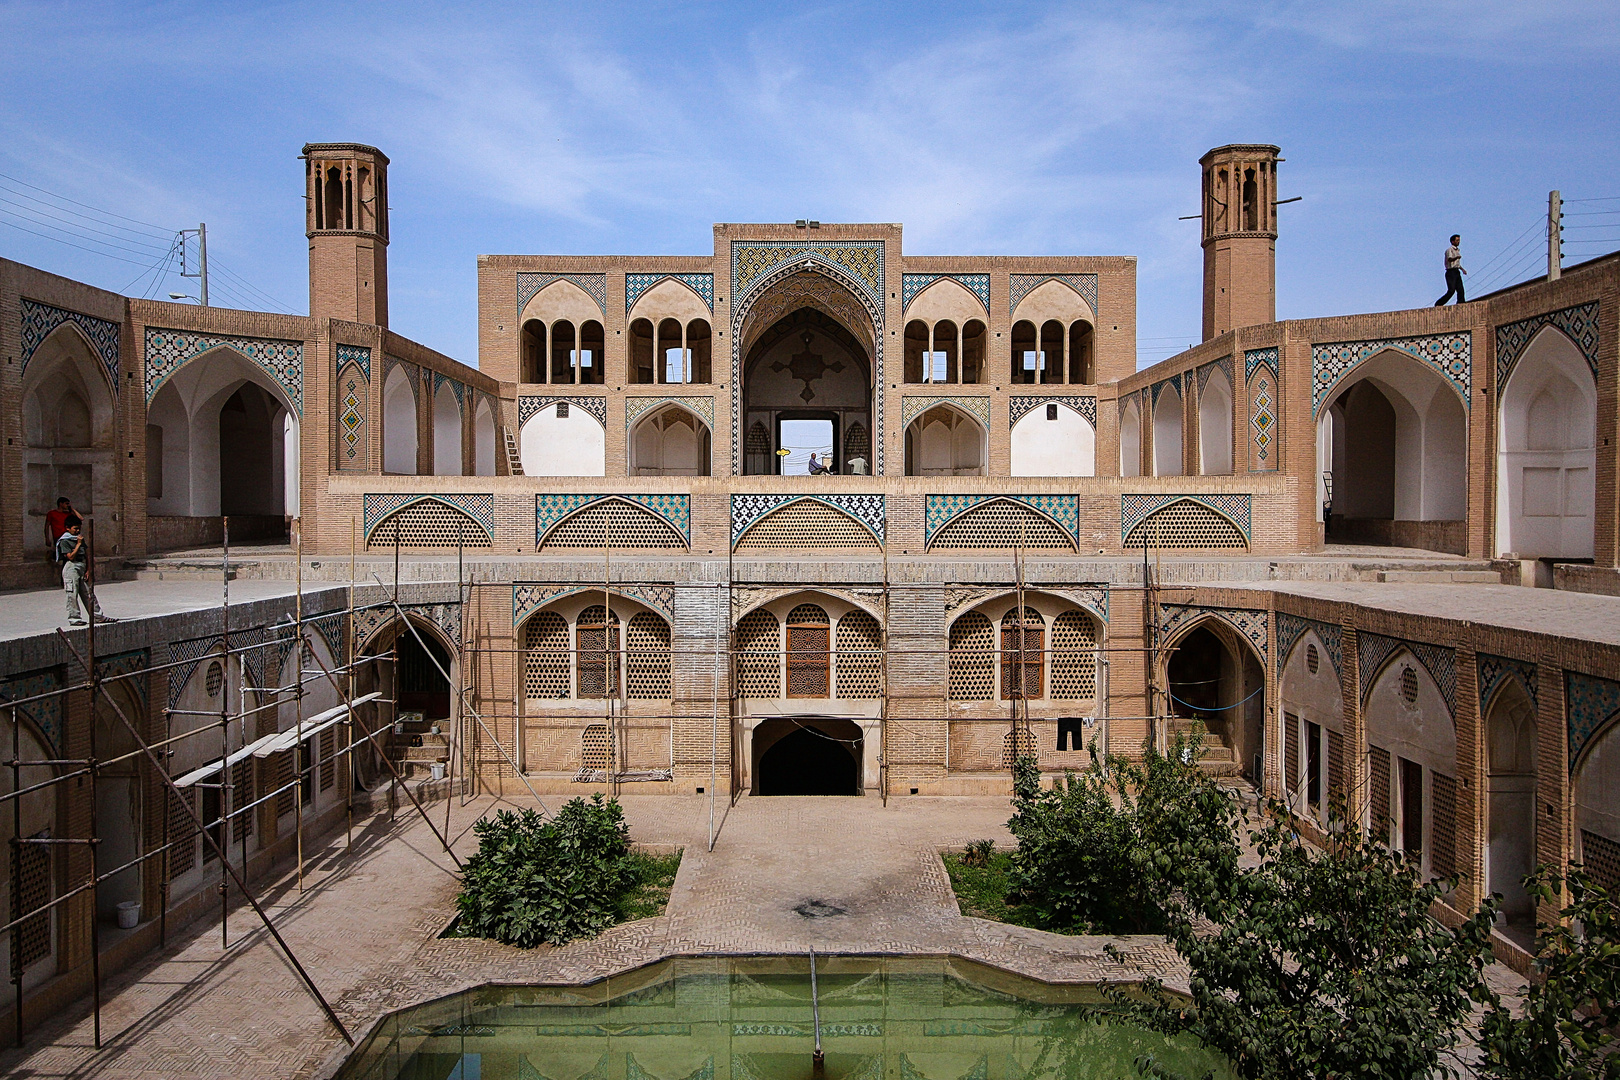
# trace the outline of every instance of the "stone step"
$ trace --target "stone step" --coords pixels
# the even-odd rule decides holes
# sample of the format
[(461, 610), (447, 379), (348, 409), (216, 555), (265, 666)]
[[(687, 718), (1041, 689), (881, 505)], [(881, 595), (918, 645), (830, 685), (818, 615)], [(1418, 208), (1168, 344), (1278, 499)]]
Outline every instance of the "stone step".
[(396, 747), (390, 756), (397, 762), (401, 760), (412, 761), (443, 761), (448, 759), (448, 748), (443, 746), (414, 746), (410, 747)]
[(1386, 570), (1377, 572), (1377, 581), (1391, 583), (1484, 584), (1502, 584), (1501, 572), (1490, 570), (1460, 569), (1456, 570)]

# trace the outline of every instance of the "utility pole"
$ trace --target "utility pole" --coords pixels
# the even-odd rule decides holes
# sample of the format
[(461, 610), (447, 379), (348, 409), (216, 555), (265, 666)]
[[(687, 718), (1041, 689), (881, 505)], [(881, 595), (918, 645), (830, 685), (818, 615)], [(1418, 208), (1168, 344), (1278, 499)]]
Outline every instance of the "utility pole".
[(198, 228), (200, 276), (200, 305), (204, 307), (209, 306), (208, 293), (208, 269), (206, 245), (206, 223), (200, 223)]
[(1547, 279), (1551, 281), (1559, 279), (1561, 275), (1562, 206), (1561, 193), (1558, 189), (1549, 192), (1547, 228), (1548, 250), (1548, 268)]

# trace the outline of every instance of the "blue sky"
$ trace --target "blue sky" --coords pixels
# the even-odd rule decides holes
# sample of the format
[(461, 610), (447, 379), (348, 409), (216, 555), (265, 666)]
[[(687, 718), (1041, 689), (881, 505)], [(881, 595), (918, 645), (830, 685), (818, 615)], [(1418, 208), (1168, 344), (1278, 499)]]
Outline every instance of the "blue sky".
[[(0, 3), (0, 96), (0, 255), (120, 290), (156, 258), (139, 231), (90, 233), (132, 263), (29, 234), (87, 226), (58, 200), (53, 213), (17, 194), (67, 199), (168, 230), (206, 221), (216, 266), (213, 301), (228, 305), (263, 293), (298, 314), (308, 309), (300, 148), (305, 141), (372, 142), (392, 158), (391, 325), (400, 332), (476, 364), (476, 257), (481, 253), (694, 254), (711, 252), (714, 221), (902, 221), (908, 254), (1125, 254), (1139, 257), (1139, 360), (1156, 361), (1198, 339), (1201, 266), (1196, 213), (1199, 154), (1225, 142), (1273, 142), (1283, 147), (1282, 197), (1304, 196), (1283, 210), (1278, 255), (1278, 316), (1301, 317), (1424, 305), (1441, 293), (1444, 237), (1461, 231), (1472, 285), (1508, 284), (1545, 265), (1537, 223), (1552, 187), (1572, 202), (1567, 263), (1620, 246), (1620, 16), (1614, 0), (1312, 3), (602, 4)], [(133, 289), (161, 296), (193, 284), (149, 274)]]

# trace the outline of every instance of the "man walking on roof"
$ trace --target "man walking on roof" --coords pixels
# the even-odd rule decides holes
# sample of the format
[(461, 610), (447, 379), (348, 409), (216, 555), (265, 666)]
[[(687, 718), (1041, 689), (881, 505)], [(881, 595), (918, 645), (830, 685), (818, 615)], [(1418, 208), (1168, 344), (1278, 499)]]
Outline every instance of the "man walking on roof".
[(1460, 234), (1450, 236), (1450, 246), (1445, 250), (1444, 260), (1447, 291), (1433, 306), (1444, 306), (1455, 294), (1458, 304), (1466, 302), (1463, 279), (1467, 272), (1461, 265), (1460, 244)]

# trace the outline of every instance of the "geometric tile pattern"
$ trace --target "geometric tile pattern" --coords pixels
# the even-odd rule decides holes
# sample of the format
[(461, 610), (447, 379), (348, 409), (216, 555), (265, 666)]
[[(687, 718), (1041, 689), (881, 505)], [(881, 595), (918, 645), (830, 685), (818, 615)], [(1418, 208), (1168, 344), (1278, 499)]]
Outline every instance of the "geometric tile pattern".
[[(33, 722), (49, 744), (53, 753), (60, 755), (62, 751), (61, 740), (63, 720), (63, 695), (57, 695), (18, 707), (17, 711)], [(58, 671), (54, 668), (11, 677), (0, 683), (0, 702), (19, 700), (50, 692), (61, 686)]]
[(627, 431), (636, 419), (651, 409), (667, 403), (675, 403), (696, 414), (712, 429), (714, 401), (712, 397), (635, 397), (627, 398), (625, 404)]
[(654, 514), (669, 524), (690, 544), (690, 494), (632, 494), (542, 493), (536, 495), (536, 536), (538, 545), (550, 530), (563, 519), (590, 505), (607, 500), (619, 500), (636, 505)]
[[(458, 651), (462, 642), (462, 608), (459, 602), (400, 604), (409, 619), (429, 624), (437, 628)], [(356, 652), (361, 653), (378, 632), (398, 621), (398, 613), (391, 603), (357, 611), (355, 615), (355, 632)], [(402, 628), (402, 633), (410, 633)]]
[(1246, 540), (1251, 539), (1250, 524), (1251, 496), (1247, 494), (1202, 495), (1198, 494), (1127, 494), (1122, 496), (1122, 538), (1129, 536), (1132, 529), (1153, 512), (1178, 501), (1190, 501), (1204, 506), (1231, 521), (1240, 531)]
[(603, 397), (539, 396), (519, 396), (518, 402), (519, 424), (520, 428), (533, 416), (552, 404), (560, 402), (566, 402), (591, 414), (606, 428), (607, 399)]
[(493, 494), (365, 493), (364, 498), (364, 519), (363, 538), (369, 540), (374, 529), (385, 520), (404, 508), (423, 501), (434, 501), (455, 509), (472, 518), (485, 532), (489, 539), (493, 541)]
[[(579, 593), (601, 595), (604, 587), (600, 585), (586, 585), (577, 583), (553, 584), (530, 582), (513, 582), (513, 626), (519, 625), (533, 612), (563, 596)], [(659, 583), (639, 583), (607, 586), (609, 594), (630, 598), (657, 611), (667, 619), (673, 619), (674, 585)]]
[(762, 241), (734, 242), (732, 246), (732, 290), (734, 311), (753, 287), (782, 265), (808, 260), (825, 264), (840, 270), (864, 293), (869, 302), (881, 307), (884, 300), (884, 241), (816, 241)]
[[(149, 668), (149, 650), (138, 649), (110, 656), (98, 658), (96, 662), (96, 669), (100, 678), (105, 681)], [(147, 702), (149, 690), (149, 677), (120, 678), (125, 685), (133, 687), (143, 703)]]
[(352, 363), (360, 367), (366, 379), (369, 380), (371, 375), (371, 350), (367, 347), (340, 344), (336, 345), (336, 361), (339, 368)]
[(1015, 502), (1026, 506), (1054, 523), (1070, 537), (1078, 541), (1078, 500), (1076, 496), (1052, 495), (1023, 496), (1013, 495), (939, 495), (931, 494), (926, 497), (925, 524), (925, 544), (929, 543), (940, 529), (965, 512), (994, 500)]
[(1179, 396), (1182, 391), (1181, 381), (1183, 373), (1178, 373), (1156, 383), (1151, 388), (1151, 397), (1155, 409), (1160, 395), (1166, 386), (1173, 386)]
[(1047, 403), (1056, 403), (1077, 412), (1095, 428), (1096, 424), (1096, 400), (1094, 396), (1077, 397), (1055, 396), (1014, 396), (1009, 398), (1010, 423), (1015, 426), (1022, 417), (1031, 411)]
[(1384, 350), (1398, 351), (1427, 364), (1440, 374), (1460, 395), (1466, 408), (1471, 406), (1471, 355), (1472, 335), (1467, 331), (1413, 337), (1320, 344), (1312, 344), (1313, 396), (1313, 419), (1334, 388), (1357, 366)]
[(452, 379), (448, 376), (435, 372), (433, 378), (434, 383), (433, 387), (435, 395), (444, 384), (449, 383), (457, 400), (459, 406), (464, 406), (465, 384)]
[(901, 428), (905, 427), (920, 414), (941, 403), (950, 403), (978, 418), (987, 431), (990, 425), (989, 402), (988, 397), (941, 397), (907, 396), (902, 398)]
[(1246, 377), (1251, 377), (1257, 367), (1263, 364), (1270, 366), (1272, 370), (1276, 371), (1279, 365), (1279, 350), (1276, 346), (1258, 349), (1244, 350)]
[(1279, 647), (1279, 668), (1287, 664), (1294, 646), (1307, 631), (1314, 632), (1323, 643), (1335, 671), (1342, 682), (1343, 672), (1342, 629), (1340, 625), (1320, 622), (1280, 611), (1277, 615), (1277, 632)]
[(21, 339), (20, 372), (25, 373), (30, 358), (52, 331), (64, 323), (71, 322), (84, 332), (98, 355), (109, 377), (115, 394), (119, 391), (119, 324), (23, 298), (21, 302)]
[(1070, 286), (1087, 302), (1094, 316), (1098, 315), (1098, 274), (1071, 274), (1063, 275), (1041, 274), (1010, 274), (1009, 314), (1015, 311), (1021, 301), (1038, 286), (1048, 280), (1058, 280)]
[(1482, 714), (1489, 709), (1494, 695), (1500, 686), (1509, 680), (1516, 681), (1534, 706), (1537, 702), (1537, 666), (1534, 662), (1480, 653), (1476, 657), (1479, 709)]
[(909, 307), (916, 295), (936, 281), (948, 278), (961, 284), (976, 296), (987, 312), (990, 302), (990, 275), (975, 273), (941, 273), (935, 274), (907, 273), (902, 275), (902, 311)]
[(641, 294), (656, 284), (667, 279), (677, 280), (692, 288), (704, 301), (712, 312), (714, 304), (713, 293), (713, 275), (709, 273), (627, 273), (625, 291), (627, 316)]
[(337, 430), (342, 451), (338, 468), (346, 470), (365, 470), (369, 468), (369, 459), (366, 429), (369, 406), (369, 350), (359, 350), (368, 354), (367, 363), (363, 366), (357, 360), (341, 364), (336, 385), (337, 392), (336, 403), (339, 410)]
[(521, 313), (526, 304), (541, 290), (558, 280), (566, 280), (580, 287), (596, 301), (604, 316), (606, 312), (606, 273), (553, 273), (517, 272), (517, 310)]
[(1231, 357), (1229, 356), (1200, 366), (1197, 371), (1199, 393), (1201, 397), (1213, 372), (1219, 368), (1227, 374), (1228, 386), (1232, 386), (1232, 374)]
[(190, 678), (202, 659), (223, 646), (223, 639), (217, 635), (184, 641), (170, 642), (166, 645), (168, 672), (168, 708), (173, 709), (179, 700)]
[(227, 347), (259, 366), (285, 390), (298, 415), (302, 417), (302, 342), (267, 339), (206, 335), (182, 331), (148, 327), (145, 334), (145, 388), (147, 403), (151, 402), (162, 383), (188, 361), (216, 347)]
[(1245, 352), (1251, 408), (1251, 433), (1254, 457), (1254, 471), (1275, 471), (1278, 467), (1275, 443), (1277, 389), (1276, 364), (1277, 348)]
[(770, 495), (732, 494), (731, 501), (732, 542), (733, 546), (751, 526), (774, 510), (786, 504), (804, 499), (810, 499), (827, 504), (852, 518), (868, 529), (880, 543), (885, 539), (885, 495), (827, 495), (805, 494)]
[(1524, 350), (1542, 327), (1550, 325), (1561, 331), (1581, 350), (1595, 380), (1598, 376), (1599, 331), (1598, 326), (1599, 302), (1595, 301), (1535, 316), (1496, 328), (1496, 384), (1499, 395)]
[(1585, 747), (1615, 714), (1620, 711), (1620, 683), (1611, 680), (1565, 670), (1565, 698), (1569, 767), (1571, 774)]
[(1176, 628), (1191, 621), (1210, 615), (1217, 617), (1239, 632), (1254, 647), (1264, 664), (1268, 653), (1268, 614), (1265, 610), (1205, 607), (1193, 605), (1164, 604), (1160, 630), (1167, 641)]
[(1360, 696), (1364, 705), (1372, 688), (1392, 654), (1403, 649), (1415, 657), (1426, 669), (1440, 690), (1451, 712), (1455, 715), (1456, 678), (1454, 649), (1427, 643), (1408, 641), (1361, 631), (1357, 638), (1358, 665), (1361, 683)]

